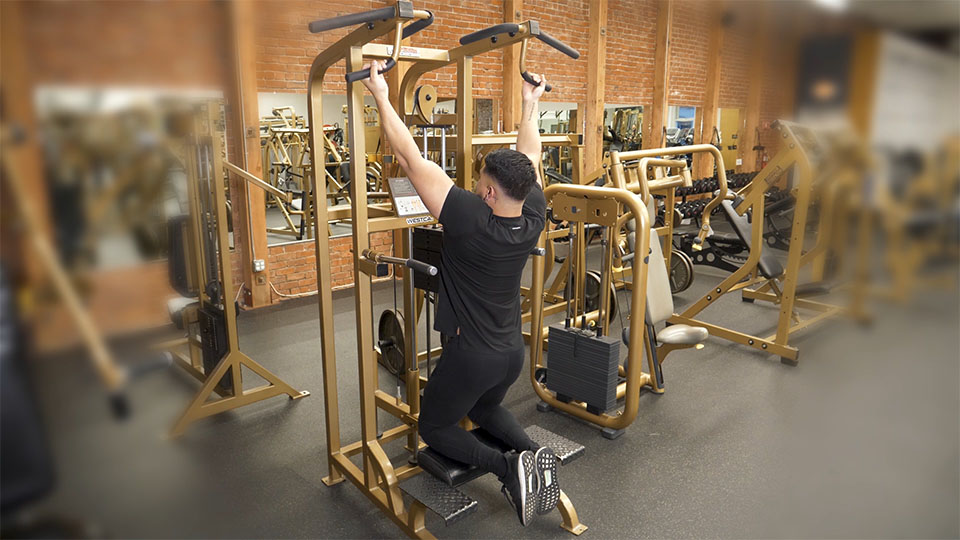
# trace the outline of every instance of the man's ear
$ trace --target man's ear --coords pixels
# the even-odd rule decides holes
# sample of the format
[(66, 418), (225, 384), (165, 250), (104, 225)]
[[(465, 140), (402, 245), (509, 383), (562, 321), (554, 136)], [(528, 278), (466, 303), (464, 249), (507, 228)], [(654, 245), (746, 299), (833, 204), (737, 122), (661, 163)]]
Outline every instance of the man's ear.
[(494, 182), (487, 182), (488, 189), (488, 193), (490, 194), (491, 199), (496, 200), (499, 198), (499, 186)]

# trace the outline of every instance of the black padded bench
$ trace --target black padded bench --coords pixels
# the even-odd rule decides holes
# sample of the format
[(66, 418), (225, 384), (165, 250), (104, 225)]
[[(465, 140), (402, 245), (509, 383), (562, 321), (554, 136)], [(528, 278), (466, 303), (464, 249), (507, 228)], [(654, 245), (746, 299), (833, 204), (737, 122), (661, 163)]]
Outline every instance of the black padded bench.
[[(742, 215), (738, 215), (735, 209), (735, 205), (740, 201), (723, 200), (721, 203), (725, 216), (742, 242), (750, 249), (752, 249), (750, 244), (751, 234), (751, 225), (746, 214)], [(770, 255), (761, 253), (758, 265), (761, 274), (767, 279), (772, 279), (777, 278), (783, 275), (784, 269), (778, 260), (774, 257)]]
[[(734, 229), (738, 237), (749, 247), (749, 241), (751, 234), (751, 226), (746, 215), (738, 215), (734, 209), (738, 201), (723, 200), (721, 204), (726, 217)], [(784, 272), (784, 268), (776, 258), (762, 253), (758, 265), (761, 274), (768, 280), (782, 276)], [(813, 282), (799, 285), (795, 288), (795, 296), (800, 297), (814, 297), (829, 294), (833, 288), (831, 284), (824, 282)]]

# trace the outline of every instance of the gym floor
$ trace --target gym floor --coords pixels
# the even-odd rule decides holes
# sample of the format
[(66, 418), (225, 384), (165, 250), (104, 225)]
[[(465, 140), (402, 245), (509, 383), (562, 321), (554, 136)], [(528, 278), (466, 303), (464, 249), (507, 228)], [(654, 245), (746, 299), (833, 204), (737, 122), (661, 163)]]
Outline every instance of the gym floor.
[[(909, 307), (877, 307), (869, 329), (842, 318), (798, 334), (800, 365), (792, 368), (775, 359), (711, 337), (705, 349), (673, 352), (664, 365), (665, 395), (642, 394), (638, 418), (618, 440), (605, 440), (595, 427), (557, 413), (539, 413), (525, 371), (504, 402), (523, 425), (537, 424), (586, 446), (585, 456), (560, 470), (561, 483), (588, 529), (583, 538), (753, 537), (760, 538), (895, 537), (954, 538), (960, 536), (960, 376), (957, 292), (920, 294)], [(179, 371), (157, 373), (137, 382), (131, 393), (133, 417), (123, 424), (110, 419), (104, 394), (82, 356), (47, 358), (37, 363), (35, 376), (58, 470), (57, 489), (34, 513), (84, 519), (99, 536), (127, 538), (238, 537), (398, 537), (401, 533), (349, 483), (326, 488), (325, 434), (316, 300), (308, 297), (239, 316), (241, 349), (293, 385), (313, 395), (296, 403), (278, 397), (193, 425), (181, 439), (165, 440), (165, 433), (196, 390), (196, 381)], [(500, 494), (496, 479), (487, 475), (463, 488), (480, 503), (477, 513), (448, 527), (428, 512), (428, 527), (441, 538), (567, 537), (556, 511), (523, 528)], [(345, 443), (359, 439), (353, 291), (335, 293), (341, 433)], [(776, 308), (742, 303), (730, 294), (705, 313), (705, 319), (759, 334), (772, 329)], [(699, 266), (693, 287), (675, 297), (678, 309), (700, 297), (723, 275)], [(376, 285), (377, 314), (394, 303), (389, 282)], [(380, 387), (393, 393), (394, 380), (381, 368)], [(388, 452), (401, 459), (400, 443), (390, 443)], [(394, 425), (392, 418), (381, 413), (380, 429)], [(245, 385), (259, 384), (251, 374)]]

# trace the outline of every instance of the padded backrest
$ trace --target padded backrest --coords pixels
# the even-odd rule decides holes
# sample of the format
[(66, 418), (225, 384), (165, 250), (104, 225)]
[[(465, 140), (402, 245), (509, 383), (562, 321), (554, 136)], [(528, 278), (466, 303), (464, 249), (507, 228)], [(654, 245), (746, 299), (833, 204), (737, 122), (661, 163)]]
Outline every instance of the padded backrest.
[[(628, 232), (627, 237), (628, 248), (630, 253), (634, 253), (636, 242), (636, 223), (634, 219), (631, 219), (626, 222), (626, 228)], [(654, 198), (650, 197), (646, 204), (649, 218), (651, 224), (655, 223), (656, 213), (656, 208)]]
[[(720, 203), (727, 219), (742, 242), (747, 246), (748, 250), (753, 249), (751, 245), (751, 238), (752, 234), (751, 225), (746, 214), (742, 215), (738, 215), (735, 209), (735, 205), (738, 201), (724, 200)], [(762, 253), (758, 262), (758, 268), (763, 276), (768, 279), (779, 277), (785, 272), (780, 262), (775, 257)]]
[(666, 264), (661, 247), (659, 235), (656, 230), (650, 230), (650, 249), (647, 280), (646, 322), (654, 325), (666, 320), (673, 315), (674, 306), (672, 300), (672, 296)]
[(727, 219), (742, 242), (750, 249), (751, 233), (751, 227), (746, 214), (741, 216), (736, 213), (734, 202), (728, 199), (722, 201), (721, 204)]

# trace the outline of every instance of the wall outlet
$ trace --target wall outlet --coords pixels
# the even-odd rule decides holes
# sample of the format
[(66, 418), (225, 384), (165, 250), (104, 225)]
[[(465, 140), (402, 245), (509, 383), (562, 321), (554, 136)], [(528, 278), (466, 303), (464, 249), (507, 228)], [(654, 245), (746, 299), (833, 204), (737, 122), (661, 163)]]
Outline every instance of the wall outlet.
[(262, 259), (255, 259), (253, 262), (253, 270), (255, 273), (259, 272), (263, 272), (265, 269), (265, 261)]
[(736, 159), (736, 164), (737, 166), (741, 166), (743, 160), (741, 158), (737, 158), (739, 159)]

